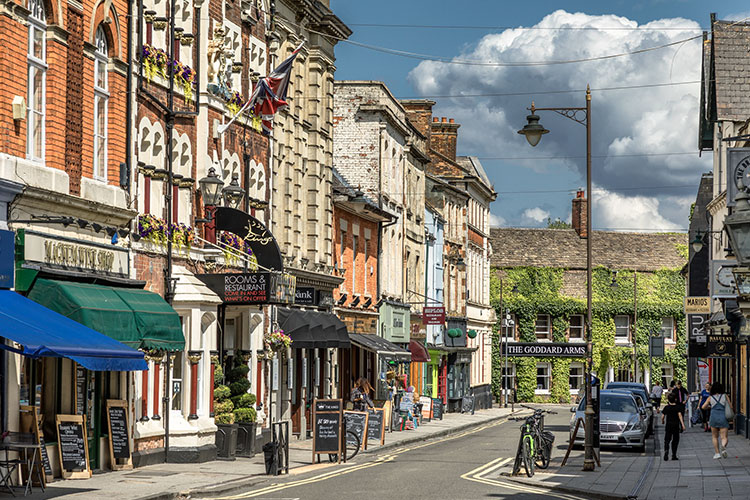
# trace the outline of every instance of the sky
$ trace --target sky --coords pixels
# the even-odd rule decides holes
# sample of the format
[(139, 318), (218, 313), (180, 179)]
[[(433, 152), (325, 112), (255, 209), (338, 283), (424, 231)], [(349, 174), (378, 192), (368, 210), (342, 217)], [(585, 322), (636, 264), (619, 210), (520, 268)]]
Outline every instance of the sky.
[[(711, 11), (720, 19), (742, 20), (750, 17), (748, 2), (737, 0), (714, 1), (668, 0), (550, 1), (521, 2), (478, 0), (463, 2), (436, 0), (331, 0), (332, 11), (354, 31), (351, 38), (336, 45), (336, 80), (382, 80), (397, 98), (428, 98), (436, 101), (433, 116), (453, 118), (459, 123), (458, 154), (478, 156), (499, 196), (491, 206), (491, 225), (511, 227), (546, 227), (548, 218), (570, 221), (571, 202), (577, 188), (585, 186), (586, 127), (553, 112), (539, 110), (540, 122), (549, 132), (534, 149), (516, 132), (524, 126), (532, 99), (537, 107), (584, 107), (586, 85), (592, 88), (592, 143), (593, 223), (595, 229), (639, 231), (686, 231), (690, 205), (695, 199), (701, 174), (711, 170), (711, 153), (698, 154), (697, 133), (700, 80), (702, 30), (708, 30)], [(400, 51), (398, 55), (370, 47)]]

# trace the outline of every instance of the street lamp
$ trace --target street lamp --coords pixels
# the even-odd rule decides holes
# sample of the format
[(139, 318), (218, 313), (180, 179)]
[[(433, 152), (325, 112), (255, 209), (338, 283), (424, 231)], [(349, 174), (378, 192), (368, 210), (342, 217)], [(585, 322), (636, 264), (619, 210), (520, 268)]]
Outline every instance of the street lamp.
[(215, 208), (221, 200), (222, 188), (224, 184), (222, 180), (217, 175), (214, 167), (210, 167), (206, 176), (198, 181), (200, 193), (204, 204), (205, 218), (199, 221), (204, 223), (204, 238), (211, 243), (216, 243), (216, 239), (214, 215)]
[(724, 225), (728, 233), (731, 247), (741, 267), (750, 265), (750, 195), (743, 189), (735, 198), (736, 204), (734, 212), (724, 219)]
[(593, 471), (595, 467), (593, 443), (594, 445), (594, 410), (592, 402), (592, 380), (591, 373), (593, 368), (591, 327), (592, 323), (592, 195), (591, 168), (591, 93), (588, 85), (585, 97), (586, 103), (585, 107), (536, 108), (533, 102), (530, 108), (531, 114), (527, 116), (527, 124), (517, 132), (526, 136), (527, 140), (532, 147), (538, 144), (542, 135), (549, 132), (539, 122), (539, 117), (534, 113), (538, 110), (553, 111), (586, 127), (586, 170), (588, 203), (587, 204), (586, 228), (587, 286), (587, 311), (586, 334), (587, 352), (586, 375), (585, 441), (585, 454), (583, 471)]
[[(509, 309), (504, 310), (503, 301), (503, 279), (500, 277), (500, 300), (501, 322), (500, 330), (501, 336), (501, 341), (504, 345), (504, 368), (502, 380), (503, 393), (504, 397), (504, 407), (507, 408), (508, 404), (508, 340), (505, 328), (510, 328), (512, 333), (514, 330), (515, 323), (511, 318)], [(516, 296), (519, 292), (517, 285), (514, 285), (511, 291)]]
[(691, 245), (693, 250), (696, 254), (700, 252), (702, 250), (703, 246), (703, 240), (704, 236), (703, 235), (700, 231), (696, 233), (695, 238), (691, 241)]
[(223, 188), (222, 193), (224, 200), (224, 206), (237, 209), (244, 198), (245, 190), (239, 186), (238, 178), (239, 174), (235, 171), (232, 176), (232, 179), (229, 185)]

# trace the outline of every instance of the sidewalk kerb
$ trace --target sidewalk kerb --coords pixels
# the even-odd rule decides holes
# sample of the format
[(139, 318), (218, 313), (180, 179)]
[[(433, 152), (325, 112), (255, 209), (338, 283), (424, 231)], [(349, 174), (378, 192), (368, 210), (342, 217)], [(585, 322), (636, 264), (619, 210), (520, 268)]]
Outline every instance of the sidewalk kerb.
[(577, 495), (579, 496), (584, 495), (589, 498), (595, 498), (599, 500), (627, 500), (628, 497), (624, 495), (616, 495), (604, 492), (593, 490), (584, 490), (563, 485), (549, 484), (539, 481), (529, 480), (521, 476), (503, 476), (503, 479), (521, 484), (559, 492)]

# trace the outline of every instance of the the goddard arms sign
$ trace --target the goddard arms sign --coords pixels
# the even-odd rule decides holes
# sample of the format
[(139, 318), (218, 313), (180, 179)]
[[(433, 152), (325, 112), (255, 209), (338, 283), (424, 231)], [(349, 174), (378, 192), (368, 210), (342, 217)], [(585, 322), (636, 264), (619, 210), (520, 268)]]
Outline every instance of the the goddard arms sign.
[(509, 357), (565, 357), (582, 358), (586, 356), (586, 345), (581, 343), (501, 343), (501, 354), (505, 355), (506, 344)]

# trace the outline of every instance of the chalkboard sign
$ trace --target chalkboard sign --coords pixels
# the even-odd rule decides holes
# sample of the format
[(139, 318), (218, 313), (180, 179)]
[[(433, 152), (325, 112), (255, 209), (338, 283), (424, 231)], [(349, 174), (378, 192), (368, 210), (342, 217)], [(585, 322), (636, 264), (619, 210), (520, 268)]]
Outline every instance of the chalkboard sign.
[(379, 441), (381, 446), (384, 444), (385, 432), (385, 411), (381, 408), (376, 408), (374, 409), (368, 409), (367, 430), (367, 440), (375, 440)]
[(46, 448), (46, 444), (43, 435), (39, 434), (40, 451), (41, 451), (43, 470), (44, 468), (44, 474), (47, 481), (51, 481), (54, 477), (48, 453)]
[(423, 396), (419, 398), (419, 402), (422, 406), (421, 411), (422, 419), (429, 421), (432, 417), (432, 399), (429, 397)]
[(129, 428), (127, 414), (128, 405), (126, 401), (122, 400), (107, 400), (107, 414), (109, 430), (110, 458), (112, 470), (119, 470), (132, 469), (129, 436)]
[(441, 398), (433, 398), (432, 403), (432, 418), (442, 420), (443, 418), (443, 402)]
[(39, 485), (39, 481), (42, 481), (41, 487), (54, 478), (42, 431), (43, 416), (38, 415), (38, 408), (34, 406), (20, 405), (20, 423), (22, 432), (29, 432), (33, 434), (39, 445), (41, 456), (41, 461), (36, 461), (32, 475), (34, 485)]
[(313, 406), (313, 445), (312, 454), (314, 463), (317, 454), (319, 456), (321, 453), (338, 455), (338, 461), (341, 462), (342, 456), (343, 442), (342, 438), (343, 420), (343, 403), (341, 399), (334, 400), (315, 400)]
[(86, 420), (85, 416), (72, 415), (58, 415), (56, 418), (56, 425), (58, 441), (58, 451), (60, 459), (62, 473), (64, 478), (87, 478), (91, 477), (91, 472), (89, 464), (88, 447), (88, 441), (86, 433)]
[(346, 426), (346, 436), (347, 444), (355, 444), (353, 437), (349, 434), (352, 432), (359, 438), (360, 446), (365, 450), (367, 444), (366, 433), (368, 421), (368, 412), (344, 411), (344, 414)]
[(86, 384), (87, 380), (86, 375), (86, 369), (79, 365), (76, 365), (75, 378), (75, 389), (76, 415), (84, 415), (85, 411), (86, 393)]
[(461, 414), (462, 413), (469, 413), (474, 414), (474, 396), (466, 396), (462, 398)]

